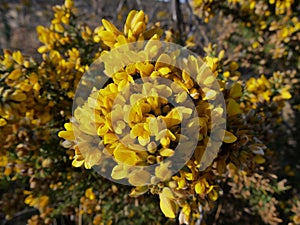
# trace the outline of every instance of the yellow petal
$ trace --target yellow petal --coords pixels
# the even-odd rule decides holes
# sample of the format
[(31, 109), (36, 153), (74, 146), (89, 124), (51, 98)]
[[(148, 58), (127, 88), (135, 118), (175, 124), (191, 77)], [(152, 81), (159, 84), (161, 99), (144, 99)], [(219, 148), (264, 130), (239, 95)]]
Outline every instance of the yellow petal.
[(141, 195), (142, 195), (148, 191), (148, 187), (146, 186), (138, 186), (140, 187), (136, 187), (130, 192), (129, 196), (132, 197), (137, 197)]
[(128, 167), (127, 167), (123, 164), (119, 164), (121, 165), (116, 165), (113, 169), (111, 175), (112, 178), (117, 180), (122, 179), (127, 177), (128, 173)]
[(93, 191), (92, 192), (92, 188), (89, 188), (85, 191), (85, 195), (88, 199), (93, 200), (96, 198), (96, 197)]
[(262, 164), (266, 162), (264, 161), (266, 161), (264, 157), (260, 155), (255, 155), (254, 160), (257, 164)]
[[(90, 169), (94, 166), (98, 164), (98, 166), (102, 157), (102, 153), (100, 152), (98, 148), (91, 149), (91, 147), (89, 147), (88, 154), (85, 154), (84, 156), (85, 160), (84, 158), (85, 163), (84, 165), (86, 169)], [(81, 150), (83, 150), (82, 147)]]
[(5, 119), (1, 118), (0, 119), (0, 127), (4, 126), (8, 123), (7, 122)]
[(150, 142), (150, 136), (146, 136), (148, 137), (143, 138), (145, 137), (138, 137), (138, 141), (140, 145), (145, 146)]
[(140, 137), (138, 136), (145, 137), (150, 135), (148, 134), (147, 136), (148, 131), (147, 133), (147, 130), (145, 130), (145, 127), (143, 123), (139, 123), (133, 126), (131, 132), (129, 133), (131, 133), (133, 137)]
[(236, 141), (237, 139), (237, 137), (230, 132), (229, 131), (225, 131), (224, 137), (223, 140), (224, 143), (232, 143)]
[(60, 131), (58, 134), (58, 135), (60, 138), (64, 138), (64, 139), (68, 140), (72, 141), (70, 140), (75, 140), (74, 132), (72, 131)]
[(35, 83), (37, 84), (34, 84), (33, 89), (38, 92), (41, 88), (40, 84), (39, 83)]
[(71, 9), (73, 7), (74, 3), (72, 0), (65, 0), (65, 3), (64, 4), (67, 9)]
[(145, 15), (143, 11), (141, 10), (137, 12), (132, 20), (130, 26), (131, 24), (131, 29), (136, 26), (137, 23), (142, 22), (144, 21), (145, 17)]
[(282, 90), (281, 93), (281, 97), (284, 99), (290, 99), (292, 96), (288, 90)]
[(239, 67), (238, 63), (233, 61), (234, 62), (231, 62), (229, 66), (231, 71), (234, 71), (238, 69)]
[(140, 62), (136, 64), (136, 67), (139, 71), (142, 77), (146, 76), (150, 76), (150, 75), (153, 71), (154, 70), (154, 66), (153, 65), (149, 63), (144, 63)]
[(23, 81), (23, 82), (19, 84), (19, 86), (20, 84), (19, 89), (25, 92), (29, 92), (31, 90), (32, 86), (33, 85), (29, 84), (28, 80), (27, 80)]
[(24, 94), (24, 93), (17, 90), (17, 91), (14, 92), (10, 97), (10, 99), (16, 101), (20, 102), (26, 100), (27, 98), (26, 94)]
[(158, 69), (158, 72), (162, 75), (166, 75), (171, 72), (171, 69), (168, 67), (162, 67)]
[(105, 144), (110, 144), (115, 142), (119, 139), (118, 138), (115, 134), (111, 133), (106, 133), (103, 138), (104, 145)]
[(209, 90), (207, 91), (203, 91), (205, 92), (205, 96), (204, 100), (207, 100), (205, 99), (209, 100), (213, 100), (215, 97), (217, 93), (215, 93), (217, 92), (213, 90)]
[(143, 186), (149, 183), (150, 181), (150, 173), (144, 170), (139, 170), (141, 171), (136, 171), (131, 174), (130, 175), (128, 181), (131, 184), (135, 186)]
[(178, 103), (182, 103), (186, 101), (188, 94), (187, 96), (187, 92), (183, 92), (179, 93), (176, 97), (176, 102)]
[(172, 171), (167, 167), (169, 167), (169, 163), (162, 163), (156, 167), (155, 170), (155, 176), (161, 180), (168, 180), (172, 175)]
[(49, 47), (44, 45), (44, 46), (39, 47), (37, 51), (41, 54), (45, 53), (49, 51)]
[(7, 156), (3, 155), (5, 156), (0, 156), (0, 167), (6, 167), (8, 163), (8, 159)]
[(14, 70), (9, 74), (8, 79), (13, 80), (17, 80), (22, 74), (22, 73), (21, 69), (16, 69)]
[(165, 65), (170, 65), (171, 63), (171, 59), (169, 55), (165, 54), (161, 54), (158, 58), (156, 62), (155, 67), (156, 70), (164, 66)]
[(72, 123), (65, 123), (64, 125), (65, 129), (69, 131), (73, 130), (73, 126)]
[(161, 117), (155, 118), (149, 118), (151, 117), (147, 118), (148, 123), (149, 127), (150, 134), (153, 136), (156, 136), (161, 130), (165, 130), (166, 127), (165, 126), (164, 122)]
[(132, 31), (134, 35), (138, 35), (144, 31), (146, 27), (145, 23), (143, 22), (145, 21), (138, 21), (140, 22), (136, 23), (132, 30)]
[(231, 116), (236, 115), (241, 113), (240, 105), (233, 99), (231, 97), (228, 101), (227, 105), (227, 109), (226, 110), (228, 115)]
[(49, 197), (45, 195), (44, 195), (40, 197), (39, 200), (39, 207), (44, 208), (48, 205), (49, 201)]
[(195, 186), (195, 192), (198, 194), (204, 194), (205, 192), (205, 183), (201, 180), (197, 182)]
[(223, 76), (227, 78), (230, 77), (230, 72), (229, 71), (225, 71), (223, 74)]
[(170, 188), (165, 187), (162, 192), (162, 193), (159, 194), (160, 200), (160, 207), (165, 216), (169, 218), (175, 218), (176, 214), (175, 214), (177, 210), (177, 206), (174, 200), (173, 201), (174, 197), (173, 194), (170, 189)]
[(174, 150), (173, 150), (169, 148), (162, 148), (160, 151), (160, 155), (165, 157), (169, 157), (174, 155)]
[(72, 161), (72, 166), (75, 167), (80, 167), (84, 164), (84, 160), (77, 161), (79, 160), (75, 159)]
[(215, 80), (215, 77), (213, 76), (209, 76), (204, 80), (203, 84), (207, 86), (211, 86)]
[(8, 166), (6, 166), (4, 172), (2, 173), (6, 176), (9, 176), (12, 172), (12, 168)]
[(125, 35), (127, 35), (129, 31), (129, 30), (131, 27), (131, 23), (133, 19), (136, 15), (136, 14), (139, 12), (135, 10), (131, 10), (128, 15), (126, 19), (125, 25), (124, 27), (124, 31)]
[(174, 108), (164, 117), (162, 117), (167, 127), (170, 128), (181, 123), (182, 118), (181, 118), (179, 113), (177, 109), (176, 111), (176, 108)]
[(115, 159), (120, 162), (129, 165), (134, 165), (138, 162), (140, 161), (140, 160), (136, 153), (128, 149), (117, 148), (116, 150), (115, 148), (114, 155)]
[(112, 42), (116, 41), (115, 40), (115, 37), (113, 33), (109, 31), (103, 30), (104, 31), (100, 31), (98, 34), (103, 41)]
[(122, 34), (121, 33), (113, 24), (108, 21), (104, 19), (102, 19), (102, 23), (106, 30), (111, 32), (115, 34), (116, 35)]
[(168, 148), (170, 144), (170, 139), (168, 137), (164, 137), (160, 140), (160, 144), (165, 148)]
[(33, 200), (33, 199), (32, 195), (30, 195), (26, 197), (24, 201), (25, 204), (30, 205)]
[(12, 56), (15, 61), (19, 64), (22, 65), (24, 61), (23, 57), (20, 51), (16, 51), (18, 52), (13, 52)]
[(208, 193), (208, 197), (213, 201), (216, 201), (218, 198), (218, 192), (214, 189), (213, 189)]
[(221, 50), (218, 55), (219, 62), (221, 59), (222, 61), (223, 56), (224, 58), (225, 52), (224, 50)]
[(242, 96), (242, 86), (240, 84), (236, 83), (235, 86), (234, 84), (230, 90), (230, 97), (233, 98), (238, 98)]

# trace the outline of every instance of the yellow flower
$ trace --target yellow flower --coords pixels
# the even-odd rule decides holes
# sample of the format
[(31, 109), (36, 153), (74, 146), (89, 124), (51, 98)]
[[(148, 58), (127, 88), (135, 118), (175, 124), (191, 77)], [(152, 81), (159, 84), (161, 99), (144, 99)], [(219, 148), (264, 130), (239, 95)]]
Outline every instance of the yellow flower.
[(155, 173), (156, 177), (163, 181), (166, 180), (170, 179), (171, 175), (172, 177), (172, 171), (167, 167), (169, 167), (171, 162), (170, 161), (166, 163), (160, 163), (155, 169)]
[(75, 141), (75, 137), (74, 135), (72, 123), (66, 123), (64, 126), (66, 130), (67, 131), (60, 131), (58, 134), (58, 136), (67, 140), (73, 141), (74, 139)]
[(206, 189), (210, 186), (209, 185), (206, 180), (205, 177), (204, 179), (197, 181), (197, 183), (195, 185), (195, 191), (197, 194), (201, 194), (202, 195), (206, 193)]
[(0, 154), (0, 167), (6, 167), (7, 163), (8, 165), (8, 160), (7, 156), (3, 155), (2, 157)]
[(227, 100), (227, 105), (226, 111), (228, 115), (229, 116), (233, 116), (241, 113), (242, 111), (241, 112), (240, 105), (233, 99), (231, 98)]
[(113, 152), (115, 160), (118, 162), (123, 163), (127, 165), (136, 165), (140, 162), (142, 161), (142, 160), (136, 152), (129, 148), (127, 148), (121, 144), (119, 144), (115, 149)]
[(96, 196), (93, 191), (92, 188), (88, 188), (85, 192), (85, 195), (88, 199), (93, 200), (97, 197)]
[(4, 118), (0, 118), (0, 127), (4, 126), (8, 123), (7, 122)]
[(145, 183), (149, 183), (150, 181), (151, 176), (150, 173), (144, 170), (138, 170), (136, 171), (135, 171), (130, 174), (129, 175), (128, 182), (133, 185), (139, 187), (139, 186), (143, 186)]
[(147, 16), (146, 16), (142, 10), (140, 11), (132, 10), (128, 15), (124, 27), (123, 32), (119, 31), (113, 24), (108, 21), (104, 19), (102, 21), (103, 27), (96, 30), (94, 38), (95, 41), (98, 42), (101, 40), (103, 41), (105, 45), (109, 46), (111, 48), (117, 47), (130, 42), (146, 40), (153, 39), (157, 39), (157, 36), (161, 36), (163, 32), (160, 28), (154, 28), (147, 30), (146, 28), (148, 20)]
[(292, 97), (289, 91), (289, 87), (288, 86), (283, 84), (283, 75), (278, 72), (275, 72), (272, 77), (268, 79), (263, 75), (256, 79), (257, 78), (251, 78), (247, 81), (246, 85), (246, 89), (248, 92), (246, 95), (246, 99), (250, 101), (252, 105), (247, 107), (255, 108), (258, 103), (268, 102), (273, 101), (278, 102), (278, 103), (283, 101), (284, 100), (289, 99)]
[(225, 133), (224, 137), (223, 142), (228, 143), (232, 143), (236, 141), (237, 139), (237, 137), (233, 135), (233, 134), (228, 131), (225, 131)]
[(25, 198), (24, 203), (32, 207), (34, 207), (40, 210), (41, 214), (46, 208), (46, 207), (49, 203), (49, 197), (45, 195), (42, 195), (38, 197), (35, 197), (31, 194), (30, 194)]
[(160, 199), (160, 207), (165, 216), (169, 218), (175, 218), (177, 209), (178, 207), (175, 201), (175, 197), (170, 188), (165, 187), (159, 195)]

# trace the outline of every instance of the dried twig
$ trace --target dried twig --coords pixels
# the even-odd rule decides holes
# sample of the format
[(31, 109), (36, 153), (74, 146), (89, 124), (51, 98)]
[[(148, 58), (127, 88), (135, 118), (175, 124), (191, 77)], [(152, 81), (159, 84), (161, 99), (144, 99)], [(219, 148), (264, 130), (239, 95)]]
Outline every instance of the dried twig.
[[(186, 0), (185, 2), (187, 7), (189, 11), (189, 14), (193, 16), (194, 20), (195, 19), (199, 26), (199, 30), (204, 41), (203, 45), (206, 46), (209, 44), (209, 39), (204, 31), (203, 26), (205, 24), (202, 19), (195, 14), (194, 15), (193, 10), (189, 2), (189, 0)], [(193, 24), (192, 21), (191, 24)]]
[(217, 225), (218, 220), (222, 209), (222, 204), (219, 204), (216, 212), (214, 220), (213, 225)]
[(80, 213), (81, 209), (81, 203), (79, 206), (78, 220), (78, 225), (82, 225), (82, 214)]
[(181, 9), (180, 5), (180, 1), (178, 0), (172, 0), (171, 2), (171, 6), (172, 18), (174, 22), (175, 22), (180, 36), (181, 36), (183, 31), (184, 31), (184, 23)]

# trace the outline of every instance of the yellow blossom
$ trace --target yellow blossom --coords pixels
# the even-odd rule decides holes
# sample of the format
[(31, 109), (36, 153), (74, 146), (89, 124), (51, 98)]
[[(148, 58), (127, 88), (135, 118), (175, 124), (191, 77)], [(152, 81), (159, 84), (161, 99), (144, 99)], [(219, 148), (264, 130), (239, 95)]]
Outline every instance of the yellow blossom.
[(85, 192), (85, 195), (88, 199), (93, 200), (97, 197), (96, 196), (93, 191), (92, 188), (88, 188)]

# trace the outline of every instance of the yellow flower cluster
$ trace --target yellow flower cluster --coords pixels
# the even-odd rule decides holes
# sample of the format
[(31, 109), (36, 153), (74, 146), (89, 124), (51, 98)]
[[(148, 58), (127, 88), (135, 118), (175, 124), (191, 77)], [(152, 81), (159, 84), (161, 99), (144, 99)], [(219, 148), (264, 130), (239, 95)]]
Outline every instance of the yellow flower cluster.
[[(18, 182), (25, 179), (28, 183), (24, 184), (24, 187), (30, 187), (31, 194), (27, 197), (25, 203), (39, 209), (43, 215), (43, 220), (49, 220), (51, 210), (42, 211), (50, 201), (45, 201), (51, 197), (44, 191), (51, 189), (51, 181), (54, 177), (64, 179), (64, 174), (58, 175), (56, 171), (48, 172), (53, 162), (62, 162), (64, 158), (57, 158), (57, 153), (53, 154), (53, 143), (51, 148), (48, 142), (57, 142), (56, 151), (61, 151), (64, 155), (64, 150), (59, 148), (58, 141), (54, 135), (61, 126), (60, 120), (66, 120), (71, 113), (72, 98), (78, 81), (90, 62), (102, 48), (86, 48), (90, 43), (80, 42), (79, 36), (74, 36), (82, 27), (75, 27), (76, 21), (76, 10), (73, 6), (73, 1), (66, 1), (63, 6), (54, 7), (55, 15), (50, 27), (46, 28), (41, 26), (37, 27), (39, 38), (44, 45), (38, 50), (42, 54), (43, 62), (38, 62), (25, 56), (19, 51), (11, 52), (5, 49), (3, 56), (0, 56), (0, 90), (1, 94), (0, 105), (0, 146), (0, 178), (9, 182)], [(43, 193), (36, 189), (37, 182), (44, 185)], [(5, 212), (9, 215), (15, 211), (8, 207)], [(62, 32), (61, 26), (68, 28)]]
[[(270, 40), (270, 44), (274, 45), (276, 47), (275, 48), (271, 50), (274, 59), (277, 59), (287, 57), (292, 52), (294, 47), (291, 43), (300, 41), (299, 40), (300, 24), (298, 17), (293, 15), (286, 15), (283, 20), (278, 21), (274, 20), (270, 25), (269, 30), (274, 33), (271, 35)], [(294, 50), (298, 51), (298, 47), (296, 45)]]
[[(42, 130), (37, 130), (38, 127), (44, 126), (50, 121), (51, 117), (49, 111), (52, 107), (51, 102), (47, 102), (45, 97), (40, 96), (41, 83), (38, 74), (38, 70), (36, 66), (36, 62), (32, 59), (25, 59), (20, 51), (10, 52), (6, 50), (0, 60), (0, 65), (1, 75), (0, 82), (1, 86), (0, 119), (1, 151), (0, 155), (1, 159), (0, 167), (4, 168), (3, 176), (9, 176), (15, 174), (21, 173), (26, 167), (27, 162), (20, 160), (12, 160), (13, 155), (16, 155), (20, 159), (25, 159), (27, 155), (30, 151), (34, 151), (37, 147), (35, 145), (38, 141), (43, 140), (48, 131)], [(39, 136), (39, 138), (35, 140), (30, 140), (33, 135)], [(8, 150), (14, 148), (14, 153)]]
[(242, 9), (242, 10), (249, 9), (254, 11), (255, 10), (259, 10), (258, 8), (260, 7), (263, 9), (259, 9), (261, 10), (265, 10), (265, 15), (269, 15), (271, 10), (268, 8), (266, 11), (265, 9), (267, 8), (268, 2), (271, 6), (275, 6), (275, 14), (278, 15), (284, 14), (286, 13), (290, 13), (292, 5), (294, 2), (294, 0), (269, 0), (269, 2), (265, 1), (257, 0), (228, 0), (228, 3), (235, 4), (240, 4)]
[(51, 49), (55, 49), (72, 42), (72, 38), (67, 31), (66, 27), (72, 23), (74, 19), (74, 14), (75, 14), (77, 10), (72, 6), (74, 5), (73, 1), (66, 1), (64, 5), (60, 6), (55, 6), (53, 9), (55, 13), (54, 18), (51, 22), (51, 24), (50, 28), (46, 28), (42, 26), (38, 26), (37, 28), (37, 32), (39, 36), (39, 40), (44, 44), (43, 46), (39, 47), (38, 52), (41, 53), (45, 53), (51, 50)]
[(240, 10), (245, 12), (249, 11), (252, 13), (259, 15), (259, 13), (264, 12), (259, 16), (268, 16), (273, 12), (272, 7), (276, 8), (274, 14), (276, 15), (291, 14), (292, 8), (293, 3), (294, 5), (294, 0), (271, 0), (267, 1), (259, 0), (229, 0), (222, 2), (211, 0), (193, 0), (192, 5), (195, 13), (206, 20), (204, 21), (207, 22), (216, 14), (215, 8), (216, 10), (218, 6), (222, 6), (223, 9), (227, 7), (229, 9), (238, 6)]
[[(235, 35), (243, 35), (246, 39), (239, 43), (248, 50), (243, 54), (243, 59), (239, 59), (246, 62), (244, 63), (249, 65), (249, 61), (256, 62), (251, 64), (247, 67), (261, 66), (259, 70), (261, 74), (263, 70), (267, 70), (268, 67), (264, 67), (273, 61), (267, 62), (268, 59), (285, 59), (287, 64), (294, 61), (299, 61), (294, 51), (298, 51), (299, 48), (296, 43), (299, 42), (299, 22), (298, 13), (296, 9), (298, 3), (293, 0), (271, 0), (267, 1), (261, 0), (238, 0), (218, 1), (208, 0), (210, 1), (200, 1), (194, 0), (192, 3), (195, 14), (208, 22), (208, 20), (216, 15), (218, 11), (220, 12), (219, 17), (220, 20), (228, 20), (241, 30), (244, 32), (229, 31), (227, 41), (231, 42), (235, 39)], [(237, 44), (236, 49), (240, 49), (241, 45)], [(232, 45), (236, 45), (233, 41)], [(299, 68), (299, 67), (296, 63), (296, 67)]]
[[(32, 61), (24, 60), (23, 56), (20, 51), (14, 52), (5, 51), (4, 56), (0, 58), (1, 68), (2, 71), (6, 71), (1, 75), (1, 87), (0, 91), (1, 93), (2, 99), (0, 107), (0, 126), (5, 126), (8, 120), (16, 120), (18, 116), (16, 114), (24, 115), (27, 110), (31, 108), (34, 104), (33, 97), (38, 95), (38, 93), (41, 87), (38, 81), (38, 77), (36, 73), (28, 73), (26, 69), (33, 66), (34, 62)], [(20, 104), (23, 104), (27, 107), (20, 107)]]
[[(148, 40), (152, 38), (158, 39), (162, 34), (162, 30), (156, 27), (145, 30), (148, 22), (148, 17), (141, 11), (132, 10), (128, 15), (124, 27), (123, 32), (119, 31), (113, 24), (103, 18), (102, 21), (103, 26), (95, 30), (94, 40), (98, 42), (103, 40), (103, 43), (111, 48), (120, 46), (120, 45), (129, 43), (130, 42)], [(158, 37), (154, 37), (154, 35), (158, 35)]]
[[(250, 124), (246, 126), (242, 116), (243, 110), (240, 104), (243, 93), (243, 89), (240, 83), (236, 81), (239, 77), (238, 66), (236, 62), (232, 62), (219, 81), (220, 89), (216, 90), (210, 89), (202, 90), (189, 75), (192, 70), (202, 78), (195, 78), (209, 87), (219, 74), (223, 52), (217, 57), (205, 57), (204, 61), (214, 75), (202, 74), (200, 65), (196, 64), (196, 60), (192, 57), (187, 59), (189, 71), (182, 71), (170, 65), (174, 59), (172, 55), (160, 54), (157, 60), (152, 62), (151, 55), (157, 55), (160, 47), (153, 48), (145, 47), (145, 51), (136, 54), (128, 53), (132, 59), (142, 53), (147, 60), (136, 59), (137, 63), (129, 63), (119, 70), (118, 61), (122, 66), (123, 58), (114, 55), (114, 62), (105, 52), (100, 58), (104, 59), (105, 71), (111, 75), (111, 82), (100, 90), (94, 89), (86, 101), (75, 109), (72, 123), (65, 123), (66, 131), (60, 131), (58, 135), (66, 140), (64, 143), (74, 149), (75, 153), (72, 164), (76, 167), (83, 166), (88, 169), (94, 166), (101, 165), (106, 158), (112, 156), (116, 164), (113, 168), (110, 175), (113, 179), (118, 180), (126, 178), (131, 185), (136, 186), (131, 192), (131, 196), (138, 196), (150, 190), (151, 194), (158, 194), (160, 198), (160, 206), (163, 213), (170, 218), (175, 218), (179, 209), (181, 209), (181, 219), (185, 221), (191, 221), (200, 216), (198, 208), (206, 201), (214, 201), (219, 197), (220, 188), (217, 182), (217, 176), (225, 173), (227, 169), (227, 163), (229, 159), (237, 168), (241, 167), (245, 171), (251, 171), (256, 165), (264, 162), (262, 156), (266, 148), (259, 140), (249, 133)], [(193, 114), (200, 123), (199, 140), (195, 152), (184, 168), (174, 175), (170, 169), (171, 165), (163, 161), (176, 153), (176, 147), (181, 138), (189, 139), (194, 136), (193, 129), (184, 138), (179, 131), (182, 118), (192, 118)], [(216, 91), (222, 92), (227, 107), (228, 127), (232, 127), (231, 131), (225, 131), (224, 145), (215, 152), (224, 152), (214, 160), (204, 157), (205, 150), (211, 130), (211, 113), (222, 114), (222, 108), (212, 108), (208, 102), (216, 97)], [(119, 32), (109, 21), (104, 21), (105, 27), (102, 33), (105, 37), (103, 42), (113, 49), (123, 43), (128, 43), (129, 35), (125, 24), (124, 33)], [(166, 99), (176, 104), (185, 103), (188, 97), (192, 98), (197, 111), (183, 105), (178, 107), (172, 106)], [(135, 170), (135, 166), (149, 166), (157, 164), (154, 177), (146, 170), (141, 169)], [(156, 80), (160, 77), (173, 81), (172, 85), (161, 84)], [(132, 14), (140, 18), (145, 18), (141, 12), (132, 11), (126, 21), (131, 21)], [(144, 80), (143, 87), (136, 82), (139, 78)], [(128, 99), (118, 98), (118, 93), (123, 93)], [(154, 34), (150, 39), (155, 41), (159, 36)], [(205, 166), (205, 172), (201, 168), (201, 164), (208, 162)], [(154, 86), (146, 80), (148, 79), (156, 84)], [(136, 90), (144, 90), (137, 95)], [(233, 146), (231, 150), (226, 150), (229, 146)], [(122, 43), (118, 40), (127, 40)]]
[(245, 107), (256, 108), (258, 104), (266, 102), (267, 103), (273, 102), (278, 104), (277, 111), (281, 111), (282, 107), (284, 106), (284, 102), (292, 97), (289, 91), (289, 86), (283, 84), (284, 76), (279, 72), (275, 72), (271, 78), (267, 79), (263, 74), (258, 78), (250, 78), (246, 83), (246, 90), (245, 99), (249, 105)]
[(47, 207), (49, 203), (49, 198), (47, 195), (43, 195), (38, 197), (34, 197), (31, 193), (32, 192), (25, 191), (25, 195), (28, 195), (25, 200), (24, 202), (28, 205), (35, 208), (39, 209), (40, 213), (42, 214), (41, 217), (42, 218), (44, 218), (54, 209), (52, 208)]
[(204, 21), (207, 23), (212, 17), (213, 19), (214, 14), (214, 10), (212, 8), (214, 0), (194, 0), (193, 2), (192, 0), (192, 5), (194, 12), (202, 18), (204, 18)]

